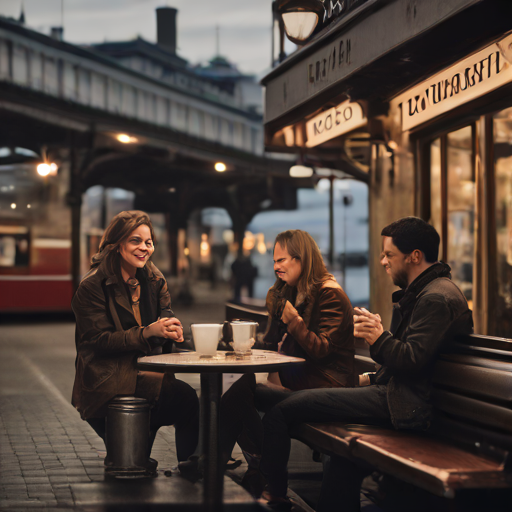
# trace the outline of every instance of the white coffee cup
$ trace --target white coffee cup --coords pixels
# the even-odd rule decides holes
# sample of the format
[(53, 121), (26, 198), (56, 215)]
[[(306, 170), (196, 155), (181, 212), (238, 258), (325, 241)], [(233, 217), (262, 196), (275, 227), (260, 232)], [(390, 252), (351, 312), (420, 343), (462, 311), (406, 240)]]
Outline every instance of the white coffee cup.
[(233, 321), (231, 325), (233, 333), (233, 341), (232, 345), (235, 352), (245, 352), (249, 351), (254, 343), (256, 333), (256, 329), (258, 325), (258, 322), (238, 321)]
[(191, 328), (196, 352), (206, 355), (215, 355), (217, 350), (218, 343), (221, 336), (222, 324), (192, 324)]

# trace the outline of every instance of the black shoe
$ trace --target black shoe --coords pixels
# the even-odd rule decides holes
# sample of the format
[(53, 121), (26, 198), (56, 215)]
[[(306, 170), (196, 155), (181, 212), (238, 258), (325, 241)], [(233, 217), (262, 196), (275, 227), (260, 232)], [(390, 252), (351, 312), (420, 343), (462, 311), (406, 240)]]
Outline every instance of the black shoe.
[(178, 467), (181, 476), (191, 482), (194, 483), (203, 477), (203, 473), (199, 465), (199, 458), (193, 458), (185, 461), (179, 462)]
[(226, 462), (225, 469), (228, 470), (232, 470), (236, 469), (242, 465), (242, 461), (240, 460), (236, 460), (232, 458), (231, 457), (227, 463)]
[(261, 499), (265, 502), (267, 507), (274, 511), (281, 512), (291, 512), (293, 505), (289, 498), (285, 497), (279, 497), (271, 495), (268, 491), (264, 491), (261, 497)]

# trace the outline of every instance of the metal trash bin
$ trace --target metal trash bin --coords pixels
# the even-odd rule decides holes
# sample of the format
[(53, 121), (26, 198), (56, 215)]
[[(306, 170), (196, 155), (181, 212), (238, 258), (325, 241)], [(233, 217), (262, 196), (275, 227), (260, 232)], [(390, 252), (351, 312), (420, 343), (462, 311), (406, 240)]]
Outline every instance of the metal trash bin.
[(150, 407), (146, 399), (127, 396), (117, 397), (109, 403), (106, 424), (106, 442), (107, 456), (105, 460), (105, 475), (124, 478), (152, 477), (156, 475), (156, 461), (150, 460), (149, 456), (150, 442)]

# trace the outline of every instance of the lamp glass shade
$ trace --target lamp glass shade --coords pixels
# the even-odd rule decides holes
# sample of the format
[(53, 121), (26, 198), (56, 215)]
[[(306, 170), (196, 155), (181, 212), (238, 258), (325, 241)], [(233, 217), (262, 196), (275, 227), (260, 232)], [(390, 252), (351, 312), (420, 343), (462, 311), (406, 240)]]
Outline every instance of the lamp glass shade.
[(310, 167), (302, 165), (295, 165), (290, 168), (289, 173), (290, 176), (296, 178), (308, 178), (312, 176), (314, 171), (312, 167)]
[(282, 13), (282, 17), (288, 38), (293, 42), (300, 44), (305, 42), (311, 35), (317, 26), (319, 19), (318, 14), (314, 12), (302, 11), (295, 11), (291, 12), (286, 12)]

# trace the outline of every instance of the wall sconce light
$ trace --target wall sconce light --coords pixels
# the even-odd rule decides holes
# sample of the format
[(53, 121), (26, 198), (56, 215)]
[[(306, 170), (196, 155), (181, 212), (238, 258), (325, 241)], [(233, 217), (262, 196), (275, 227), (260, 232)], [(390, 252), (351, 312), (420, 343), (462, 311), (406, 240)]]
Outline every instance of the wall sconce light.
[(55, 176), (56, 175), (58, 170), (58, 166), (57, 164), (53, 162), (49, 164), (45, 162), (44, 162), (37, 165), (37, 171), (40, 176), (45, 177), (49, 175)]
[(223, 162), (217, 162), (214, 167), (217, 172), (222, 172), (226, 171), (227, 167), (226, 166)]
[(118, 134), (116, 138), (117, 138), (118, 141), (124, 144), (137, 143), (138, 141), (139, 140), (135, 137), (131, 136), (127, 134)]
[(295, 165), (290, 168), (289, 173), (290, 177), (299, 178), (308, 178), (314, 175), (314, 170), (312, 167), (303, 165)]
[(306, 43), (313, 33), (318, 25), (323, 20), (325, 9), (322, 0), (280, 0), (277, 5), (277, 10), (283, 21), (286, 34), (289, 40), (298, 45), (302, 45)]

